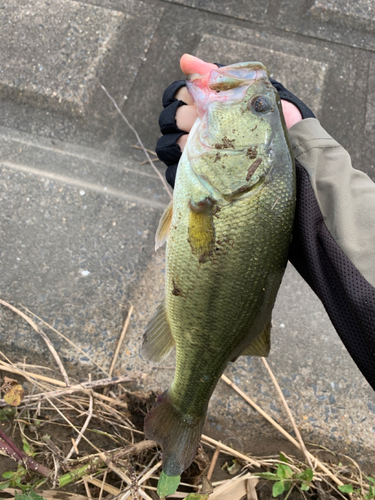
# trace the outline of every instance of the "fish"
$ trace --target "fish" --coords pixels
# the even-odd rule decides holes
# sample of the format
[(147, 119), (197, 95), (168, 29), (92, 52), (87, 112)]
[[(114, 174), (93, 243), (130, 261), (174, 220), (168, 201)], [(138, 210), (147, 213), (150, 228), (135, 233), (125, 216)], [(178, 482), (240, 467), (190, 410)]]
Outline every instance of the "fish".
[(156, 234), (156, 249), (166, 241), (165, 297), (147, 326), (143, 337), (142, 352), (149, 361), (160, 362), (176, 347), (176, 368), (172, 384), (157, 400), (145, 419), (145, 435), (163, 448), (163, 471), (166, 476), (179, 476), (192, 462), (199, 444), (210, 398), (228, 363), (236, 360), (240, 355), (267, 356), (270, 350), (271, 317), (277, 293), (286, 267), (293, 226), (296, 197), (295, 167), (278, 93), (270, 82), (267, 68), (260, 62), (244, 62), (213, 69), (205, 75), (192, 72), (187, 78), (187, 88), (197, 107), (198, 117), (190, 133), (178, 167), (173, 199), (162, 215)]

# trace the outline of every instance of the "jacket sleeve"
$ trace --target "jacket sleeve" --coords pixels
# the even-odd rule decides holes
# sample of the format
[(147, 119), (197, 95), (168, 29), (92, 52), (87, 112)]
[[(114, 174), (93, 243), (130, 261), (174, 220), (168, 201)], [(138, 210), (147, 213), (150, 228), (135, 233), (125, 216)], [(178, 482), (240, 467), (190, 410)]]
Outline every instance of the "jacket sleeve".
[(289, 258), (291, 262), (321, 300), (335, 328), (348, 351), (371, 386), (375, 390), (375, 185), (367, 175), (353, 168), (348, 154), (321, 126), (318, 120), (309, 118), (294, 125), (289, 131), (292, 148), (296, 161), (297, 185), (297, 203), (293, 239), (290, 249)]

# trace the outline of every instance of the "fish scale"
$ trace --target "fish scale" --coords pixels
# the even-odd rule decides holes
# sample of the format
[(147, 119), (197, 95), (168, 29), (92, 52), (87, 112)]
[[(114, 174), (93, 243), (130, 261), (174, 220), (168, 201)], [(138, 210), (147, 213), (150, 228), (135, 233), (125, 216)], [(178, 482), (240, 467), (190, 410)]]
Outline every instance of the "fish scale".
[(191, 464), (198, 445), (210, 397), (227, 364), (242, 355), (268, 355), (271, 314), (285, 268), (292, 231), (295, 202), (295, 186), (294, 163), (290, 150), (278, 95), (269, 82), (266, 68), (259, 63), (241, 63), (216, 70), (205, 76), (193, 75), (188, 82), (188, 89), (197, 105), (199, 117), (189, 135), (188, 141), (178, 167), (173, 202), (162, 217), (156, 241), (163, 242), (169, 230), (167, 245), (165, 298), (145, 332), (143, 351), (151, 360), (161, 361), (175, 344), (176, 350), (176, 372), (171, 386), (158, 400), (145, 420), (145, 435), (163, 446), (163, 471), (170, 476), (178, 475)]

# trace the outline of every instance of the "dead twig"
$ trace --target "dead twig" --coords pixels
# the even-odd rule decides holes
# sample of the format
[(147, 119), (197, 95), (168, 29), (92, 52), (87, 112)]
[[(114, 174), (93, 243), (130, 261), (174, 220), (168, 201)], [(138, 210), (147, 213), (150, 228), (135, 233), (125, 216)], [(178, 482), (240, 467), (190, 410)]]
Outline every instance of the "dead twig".
[(78, 435), (79, 435), (86, 440), (85, 441), (89, 443), (99, 454), (99, 455), (103, 455), (103, 453), (87, 438), (83, 435), (81, 431), (79, 431), (77, 427), (73, 425), (71, 421), (55, 406), (49, 398), (46, 398), (47, 400), (50, 404), (69, 425), (72, 428), (76, 431)]
[(162, 182), (164, 187), (170, 198), (172, 198), (172, 193), (171, 193), (167, 184), (165, 180), (161, 174), (154, 165), (150, 157), (139, 136), (137, 132), (122, 112), (113, 97), (109, 93), (105, 87), (101, 83), (101, 87), (111, 101), (122, 118), (135, 135), (140, 146), (145, 154), (145, 155), (151, 166), (154, 170)]
[(10, 365), (5, 363), (0, 360), (0, 370), (21, 375), (27, 379), (31, 377), (37, 380), (39, 380), (55, 385), (62, 387), (66, 387), (66, 383), (64, 382), (41, 375), (30, 372), (24, 371), (18, 368), (13, 367)]
[(34, 321), (25, 314), (19, 310), (15, 307), (4, 301), (0, 298), (0, 304), (8, 308), (17, 314), (21, 317), (42, 337), (50, 351), (56, 362), (59, 368), (65, 382), (68, 387), (70, 386), (69, 378), (65, 369), (58, 354), (47, 335), (36, 325)]
[[(149, 440), (145, 440), (133, 445), (111, 451), (103, 452), (99, 450), (99, 453), (85, 458), (90, 460), (89, 463), (72, 470), (59, 478), (59, 487), (65, 486), (89, 474), (92, 474), (98, 470), (109, 461), (115, 463), (129, 457), (138, 455), (157, 446), (156, 442)], [(84, 439), (88, 440), (84, 436)]]
[(214, 453), (210, 464), (209, 469), (207, 473), (207, 479), (210, 480), (211, 480), (212, 475), (218, 458), (220, 453), (220, 448), (221, 447), (217, 446)]
[[(123, 341), (129, 324), (132, 313), (134, 308), (133, 305), (131, 305), (121, 333), (120, 336), (111, 364), (109, 371), (109, 375), (112, 376), (117, 360)], [(107, 395), (109, 390), (109, 388), (107, 388), (104, 392), (105, 395)]]
[(113, 461), (106, 457), (105, 458), (105, 462), (108, 467), (114, 472), (125, 482), (131, 487), (132, 486), (132, 482), (130, 478), (120, 469), (113, 463)]
[(247, 463), (259, 468), (260, 466), (261, 468), (261, 464), (260, 462), (249, 457), (227, 446), (220, 442), (219, 442), (212, 438), (202, 434), (202, 440), (209, 443), (214, 445), (224, 451), (228, 453), (229, 455), (234, 456), (240, 458), (246, 462)]
[(146, 468), (139, 474), (138, 479), (139, 484), (141, 484), (147, 480), (148, 478), (152, 476), (152, 474), (162, 466), (162, 461), (159, 461), (156, 465), (151, 468), (153, 462), (155, 461), (159, 454), (156, 454), (152, 459)]
[(290, 420), (292, 424), (295, 433), (299, 442), (301, 448), (309, 465), (312, 469), (314, 468), (307, 450), (295, 421), (279, 385), (276, 378), (273, 373), (266, 359), (262, 357), (262, 361), (268, 372), (275, 387), (282, 402)]
[[(230, 386), (246, 401), (278, 430), (290, 441), (299, 449), (302, 450), (298, 441), (297, 441), (275, 421), (240, 389), (239, 389), (237, 385), (230, 381), (230, 379), (223, 374), (221, 377), (223, 381), (224, 381)], [(343, 485), (344, 483), (340, 480), (321, 462), (307, 451), (307, 452), (312, 459), (316, 461), (317, 466), (323, 471), (338, 485)]]
[[(145, 148), (147, 152), (153, 155), (153, 156), (157, 156), (157, 153), (156, 155), (155, 151)], [(137, 149), (141, 149), (142, 151), (142, 147), (135, 145), (131, 145), (131, 147)]]
[(24, 306), (20, 306), (24, 309), (30, 314), (32, 314), (40, 321), (62, 338), (78, 351), (90, 360), (91, 364), (92, 363), (106, 375), (109, 376), (109, 373), (105, 370), (99, 365), (82, 349), (73, 342), (67, 337), (53, 327), (41, 318), (31, 311)]
[(78, 453), (78, 445), (82, 437), (88, 426), (93, 414), (93, 397), (91, 393), (90, 395), (90, 400), (88, 414), (87, 418), (81, 430), (81, 433), (75, 441), (75, 443), (66, 457), (64, 461), (65, 462), (69, 460), (73, 453), (77, 450)]
[(102, 498), (103, 491), (104, 487), (106, 484), (106, 480), (108, 471), (107, 470), (104, 472), (104, 476), (102, 482), (99, 496), (99, 500), (103, 499)]
[(99, 496), (99, 500), (101, 500), (103, 494), (103, 490), (110, 494), (116, 496), (120, 494), (121, 490), (113, 486), (106, 483), (106, 478), (108, 471), (106, 470), (104, 474), (104, 477), (102, 481), (99, 480), (88, 476), (84, 476), (87, 482), (92, 484), (97, 487), (101, 488)]
[[(121, 383), (126, 382), (130, 382), (135, 379), (126, 375), (122, 376), (112, 377), (91, 382), (86, 382), (70, 386), (69, 388), (27, 396), (24, 397), (23, 402), (26, 403), (33, 401), (39, 401), (51, 397), (57, 398), (65, 395), (72, 394), (76, 392), (85, 392), (99, 388)], [(96, 398), (102, 399), (122, 407), (127, 408), (127, 404), (104, 395), (95, 392), (94, 394)], [(33, 377), (40, 377), (36, 374), (32, 374), (31, 372), (23, 372), (17, 369), (13, 372), (22, 375), (27, 375)], [(43, 380), (47, 379), (50, 383), (54, 383), (56, 385), (62, 385), (66, 387), (63, 382), (45, 377), (43, 377)], [(0, 399), (0, 407), (8, 406), (4, 399)], [(0, 362), (0, 370), (10, 371), (6, 367), (3, 367), (1, 360)]]
[(87, 496), (88, 500), (93, 500), (92, 497), (90, 489), (88, 484), (84, 476), (83, 479), (82, 477), (84, 483)]
[(116, 349), (115, 353), (113, 357), (109, 371), (109, 376), (112, 376), (117, 360), (119, 352), (121, 348), (130, 320), (134, 307), (131, 305), (120, 336)]
[[(141, 162), (138, 164), (143, 165), (149, 163), (148, 160), (146, 160)], [(158, 159), (154, 160), (151, 160), (152, 162), (153, 163), (157, 161), (162, 161)]]

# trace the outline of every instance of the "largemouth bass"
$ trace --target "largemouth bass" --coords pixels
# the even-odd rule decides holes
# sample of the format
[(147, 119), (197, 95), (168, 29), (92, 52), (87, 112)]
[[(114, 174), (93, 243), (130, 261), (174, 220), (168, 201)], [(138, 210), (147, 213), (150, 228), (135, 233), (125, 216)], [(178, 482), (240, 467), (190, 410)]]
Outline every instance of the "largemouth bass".
[(266, 67), (259, 62), (247, 62), (216, 69), (205, 75), (194, 74), (188, 77), (187, 88), (198, 107), (198, 115), (179, 163), (173, 200), (162, 216), (156, 236), (157, 247), (167, 239), (165, 301), (160, 305), (145, 331), (143, 352), (150, 360), (161, 361), (176, 346), (176, 371), (171, 387), (160, 396), (145, 420), (145, 436), (159, 443), (163, 449), (163, 472), (169, 476), (177, 476), (191, 464), (198, 446), (210, 397), (227, 364), (241, 355), (267, 356), (270, 348), (271, 313), (286, 265), (289, 245), (291, 241), (295, 204), (295, 179), (294, 164), (278, 94), (270, 82)]

